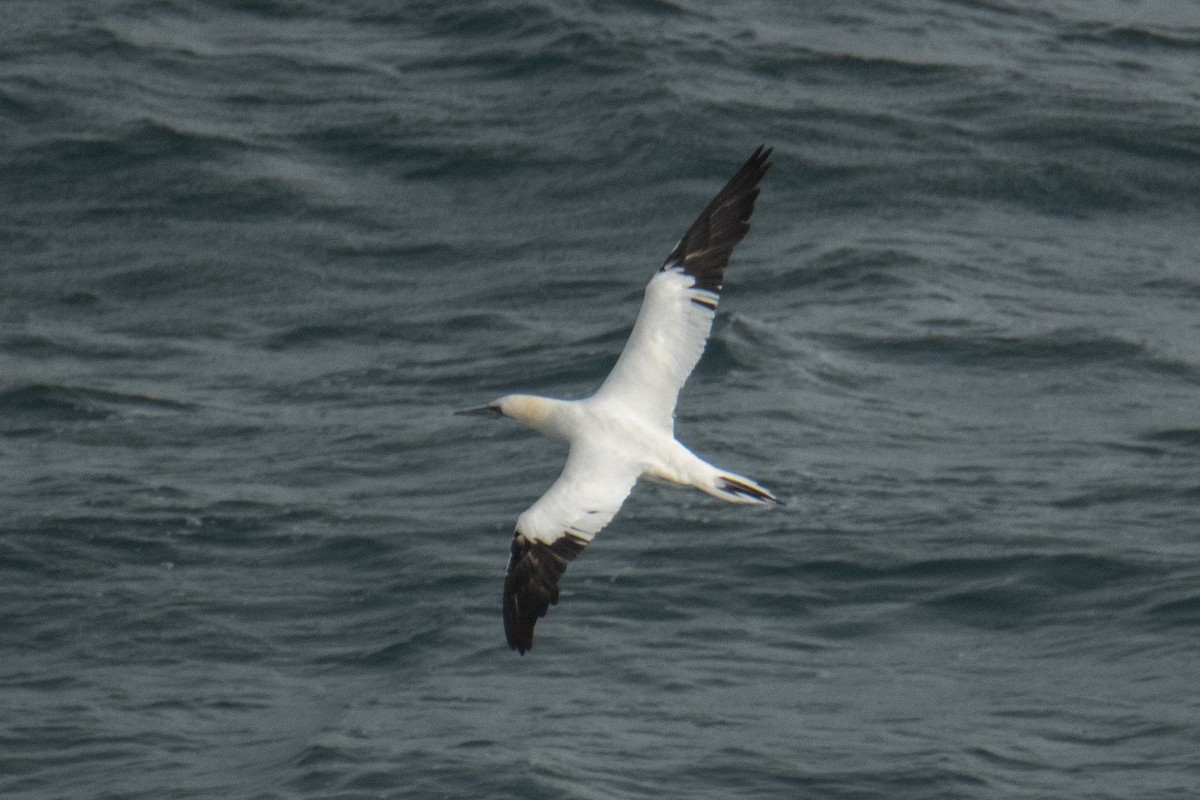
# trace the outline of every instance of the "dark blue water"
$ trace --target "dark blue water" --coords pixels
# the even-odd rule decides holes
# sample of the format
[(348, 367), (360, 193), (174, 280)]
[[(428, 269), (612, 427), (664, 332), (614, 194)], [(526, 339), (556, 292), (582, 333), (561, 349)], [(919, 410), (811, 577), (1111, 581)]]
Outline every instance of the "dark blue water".
[[(0, 788), (3, 798), (688, 798), (1193, 798), (1200, 772), (1200, 18), (1192, 1), (1126, 2), (610, 2), (7, 2), (0, 58)], [(503, 646), (499, 594), (514, 519), (557, 475), (564, 451), (514, 426), (449, 415), (512, 390), (578, 397), (594, 389), (619, 353), (649, 276), (706, 201), (760, 141), (776, 148), (750, 235), (735, 253), (713, 339), (679, 406), (679, 435), (699, 453), (776, 489), (787, 507), (748, 510), (675, 488), (643, 485), (565, 577), (563, 597), (523, 659)]]

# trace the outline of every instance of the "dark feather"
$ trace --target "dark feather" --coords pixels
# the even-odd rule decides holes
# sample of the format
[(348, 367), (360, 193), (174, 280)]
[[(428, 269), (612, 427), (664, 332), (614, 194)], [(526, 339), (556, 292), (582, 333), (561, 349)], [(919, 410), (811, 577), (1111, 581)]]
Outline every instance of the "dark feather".
[(758, 185), (770, 166), (768, 159), (772, 150), (760, 145), (748, 160), (704, 209), (665, 261), (660, 272), (678, 266), (694, 278), (697, 287), (716, 292), (722, 289), (725, 270), (734, 247), (750, 230), (749, 222), (759, 190)]
[(559, 598), (559, 580), (569, 562), (575, 559), (585, 548), (588, 541), (569, 532), (551, 544), (528, 540), (518, 531), (514, 535), (509, 563), (504, 584), (503, 612), (505, 635), (510, 647), (522, 654), (532, 648), (534, 627), (538, 619), (546, 615), (551, 605), (556, 604)]

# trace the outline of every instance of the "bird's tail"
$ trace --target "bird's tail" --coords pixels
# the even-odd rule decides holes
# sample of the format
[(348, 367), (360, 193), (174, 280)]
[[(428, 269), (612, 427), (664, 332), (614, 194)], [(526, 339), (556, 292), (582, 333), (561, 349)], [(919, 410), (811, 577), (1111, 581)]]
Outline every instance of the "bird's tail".
[(717, 470), (713, 475), (711, 487), (703, 487), (709, 494), (729, 502), (747, 504), (769, 504), (784, 505), (774, 494), (767, 489), (751, 479), (731, 473)]

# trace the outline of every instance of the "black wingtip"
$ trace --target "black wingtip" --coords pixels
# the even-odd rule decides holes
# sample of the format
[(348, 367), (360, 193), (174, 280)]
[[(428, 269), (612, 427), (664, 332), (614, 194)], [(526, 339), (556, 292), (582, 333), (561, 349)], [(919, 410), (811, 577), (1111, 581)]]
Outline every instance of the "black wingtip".
[(773, 150), (761, 144), (703, 210), (662, 265), (662, 270), (678, 267), (694, 278), (694, 286), (719, 293), (723, 285), (724, 273), (734, 246), (743, 239), (750, 229), (749, 223), (759, 192), (759, 184), (771, 165), (768, 160)]
[(518, 531), (514, 535), (509, 563), (504, 582), (503, 617), (506, 640), (510, 648), (523, 655), (533, 647), (534, 629), (536, 622), (547, 614), (550, 606), (556, 604), (559, 598), (559, 581), (569, 562), (575, 559), (587, 545), (587, 540), (570, 532), (550, 544), (528, 539)]

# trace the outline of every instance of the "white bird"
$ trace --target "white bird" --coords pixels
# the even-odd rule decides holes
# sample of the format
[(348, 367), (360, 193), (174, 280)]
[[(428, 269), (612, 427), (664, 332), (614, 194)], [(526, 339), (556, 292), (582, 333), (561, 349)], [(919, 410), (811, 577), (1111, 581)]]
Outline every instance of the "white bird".
[(732, 503), (780, 503), (771, 492), (754, 481), (705, 462), (674, 438), (674, 410), (679, 392), (701, 356), (713, 322), (726, 267), (734, 246), (745, 236), (771, 150), (760, 146), (696, 219), (650, 281), (629, 340), (607, 379), (591, 398), (569, 401), (519, 394), (504, 396), (482, 407), (455, 413), (498, 415), (511, 418), (541, 433), (567, 440), (571, 444), (563, 471), (546, 493), (518, 517), (504, 584), (503, 607), (504, 629), (509, 646), (523, 654), (532, 647), (535, 624), (559, 598), (559, 580), (568, 565), (614, 517), (639, 478), (645, 477), (692, 487)]

